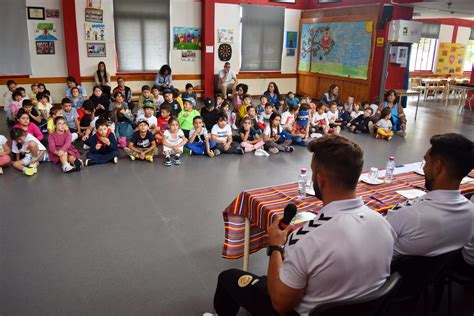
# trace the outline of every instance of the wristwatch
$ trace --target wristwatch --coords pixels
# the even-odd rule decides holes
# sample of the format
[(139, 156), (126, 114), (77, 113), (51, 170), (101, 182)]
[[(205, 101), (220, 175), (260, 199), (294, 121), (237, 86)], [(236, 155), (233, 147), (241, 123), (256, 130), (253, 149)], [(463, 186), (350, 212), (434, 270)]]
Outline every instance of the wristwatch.
[(282, 245), (277, 246), (273, 245), (271, 245), (267, 247), (267, 256), (271, 256), (272, 252), (275, 251), (279, 251), (283, 257), (284, 253), (284, 246)]

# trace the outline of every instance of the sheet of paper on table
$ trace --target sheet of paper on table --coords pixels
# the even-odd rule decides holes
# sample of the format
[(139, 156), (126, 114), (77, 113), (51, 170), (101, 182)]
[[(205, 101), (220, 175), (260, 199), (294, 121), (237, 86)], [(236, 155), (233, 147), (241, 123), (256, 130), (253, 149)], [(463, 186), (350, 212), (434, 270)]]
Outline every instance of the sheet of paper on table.
[(413, 199), (415, 199), (422, 196), (426, 194), (424, 191), (415, 189), (410, 189), (408, 190), (401, 190), (395, 191), (396, 193), (401, 195), (406, 198), (410, 200)]

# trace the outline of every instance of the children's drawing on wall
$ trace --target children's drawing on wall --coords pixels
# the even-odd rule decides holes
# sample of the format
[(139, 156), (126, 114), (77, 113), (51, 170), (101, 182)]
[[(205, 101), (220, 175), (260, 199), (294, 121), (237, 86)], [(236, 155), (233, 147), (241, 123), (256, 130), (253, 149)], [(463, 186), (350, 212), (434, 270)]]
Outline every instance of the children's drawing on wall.
[(92, 41), (105, 41), (105, 25), (101, 23), (87, 23), (87, 22), (83, 25), (85, 25), (85, 40)]
[(40, 41), (51, 41), (58, 40), (58, 37), (56, 28), (54, 23), (44, 22), (39, 22), (34, 25), (35, 39), (35, 40)]
[(219, 28), (218, 31), (218, 43), (224, 43), (233, 44), (234, 40), (234, 29), (232, 28)]
[(181, 50), (200, 50), (202, 45), (202, 33), (200, 28), (186, 27), (173, 27), (173, 48)]
[(181, 53), (181, 61), (189, 61), (194, 62), (196, 57), (196, 52), (191, 50), (182, 50)]
[(55, 53), (55, 42), (53, 41), (36, 41), (36, 54), (39, 55), (54, 55)]

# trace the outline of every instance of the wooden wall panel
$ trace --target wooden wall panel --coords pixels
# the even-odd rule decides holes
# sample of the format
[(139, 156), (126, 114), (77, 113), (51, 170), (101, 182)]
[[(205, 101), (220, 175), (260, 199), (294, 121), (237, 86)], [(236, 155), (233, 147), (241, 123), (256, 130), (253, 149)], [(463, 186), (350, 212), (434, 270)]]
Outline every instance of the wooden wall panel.
[(348, 96), (352, 96), (358, 101), (363, 101), (368, 100), (369, 90), (370, 92), (370, 86), (369, 82), (360, 80), (344, 80), (344, 78), (329, 76), (310, 74), (298, 74), (298, 88), (297, 93), (300, 95), (308, 95), (319, 100), (326, 91), (327, 93), (329, 86), (333, 83), (339, 84), (340, 92), (340, 97), (341, 101), (345, 101)]

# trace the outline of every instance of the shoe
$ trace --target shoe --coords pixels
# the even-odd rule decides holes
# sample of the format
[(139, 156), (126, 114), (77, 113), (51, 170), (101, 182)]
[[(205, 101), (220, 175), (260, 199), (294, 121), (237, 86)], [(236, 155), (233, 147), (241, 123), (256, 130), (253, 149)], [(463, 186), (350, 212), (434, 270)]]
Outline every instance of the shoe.
[(96, 164), (96, 161), (92, 159), (86, 159), (85, 164), (85, 166), (92, 166)]
[(85, 150), (91, 149), (89, 148), (91, 147), (85, 144), (83, 146), (84, 151)]
[(145, 161), (146, 160), (150, 162), (153, 162), (153, 156), (151, 155), (146, 155), (145, 157)]
[(80, 171), (82, 169), (83, 165), (83, 163), (81, 159), (77, 159), (74, 161), (74, 165), (75, 171)]
[(287, 139), (283, 141), (283, 145), (286, 146), (290, 145), (292, 142), (292, 140), (288, 139)]
[(221, 153), (222, 152), (218, 149), (214, 149), (213, 151), (215, 156), (219, 156)]
[(232, 129), (237, 130), (238, 128), (234, 122), (232, 125)]
[(392, 136), (389, 137), (385, 139), (388, 141), (389, 141), (393, 138), (392, 137)]
[(129, 156), (132, 161), (134, 161), (136, 159), (135, 156), (131, 155)]
[(242, 155), (246, 154), (245, 153), (245, 150), (242, 148), (240, 148), (238, 152), (237, 153), (237, 154)]
[(174, 163), (175, 165), (179, 165), (181, 164), (180, 155), (175, 155), (173, 161), (174, 159)]
[(164, 165), (166, 166), (170, 166), (172, 165), (171, 160), (171, 159), (168, 155), (166, 158), (165, 156)]
[(336, 126), (335, 130), (335, 134), (338, 135), (339, 135), (341, 131), (341, 127), (340, 126)]
[(292, 152), (296, 149), (292, 146), (290, 146), (286, 148), (285, 152)]
[(213, 313), (206, 312), (205, 314), (204, 312), (202, 316), (217, 316), (217, 314)]
[(313, 133), (309, 136), (312, 138), (319, 138), (323, 136), (322, 134), (318, 133)]
[(269, 149), (270, 153), (275, 154), (276, 154), (280, 151), (276, 148), (274, 147)]
[(31, 176), (37, 173), (37, 170), (38, 169), (29, 167), (24, 170), (24, 174), (28, 176)]
[(265, 150), (261, 149), (258, 149), (256, 150), (254, 155), (257, 156), (263, 156), (268, 157), (269, 155)]
[(193, 151), (191, 150), (189, 150), (189, 156), (192, 156), (193, 155)]
[(43, 162), (50, 162), (49, 154), (46, 152), (45, 152), (42, 159)]
[(398, 131), (394, 133), (398, 136), (405, 137), (406, 136), (406, 132), (404, 131)]
[(3, 169), (4, 168), (0, 167), (0, 175), (3, 175)]
[(376, 134), (375, 138), (378, 139), (380, 139), (380, 135), (378, 134)]
[(64, 173), (69, 173), (73, 171), (74, 171), (74, 167), (72, 166), (68, 163), (62, 166), (64, 167), (62, 168)]
[(113, 159), (113, 163), (116, 164), (118, 163), (118, 157), (114, 157)]

